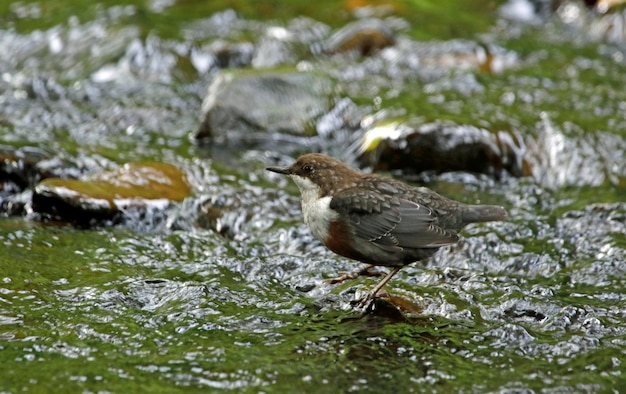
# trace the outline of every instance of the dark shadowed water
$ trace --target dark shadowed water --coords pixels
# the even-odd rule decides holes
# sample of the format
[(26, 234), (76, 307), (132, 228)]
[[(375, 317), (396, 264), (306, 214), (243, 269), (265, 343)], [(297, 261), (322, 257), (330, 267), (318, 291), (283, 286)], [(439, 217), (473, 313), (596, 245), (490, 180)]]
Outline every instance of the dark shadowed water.
[[(193, 194), (182, 201), (144, 211), (126, 210), (124, 223), (84, 228), (42, 219), (30, 206), (36, 176), (24, 181), (23, 192), (10, 189), (20, 181), (2, 179), (0, 230), (0, 392), (391, 392), (443, 392), (590, 393), (623, 392), (626, 382), (626, 37), (619, 27), (626, 20), (623, 9), (606, 15), (587, 10), (581, 2), (560, 2), (554, 13), (545, 1), (389, 1), (355, 2), (125, 1), (10, 1), (0, 4), (0, 150), (6, 174), (14, 163), (37, 162), (41, 173), (73, 178), (116, 169), (125, 163), (149, 160), (173, 164), (185, 172)], [(302, 222), (297, 188), (282, 176), (264, 171), (267, 166), (289, 164), (297, 154), (316, 149), (357, 164), (355, 151), (365, 131), (380, 121), (382, 132), (393, 136), (399, 123), (459, 125), (487, 131), (520, 152), (510, 171), (477, 174), (460, 171), (392, 174), (421, 182), (447, 196), (467, 202), (504, 205), (509, 213), (508, 221), (468, 226), (459, 244), (440, 250), (429, 262), (404, 269), (386, 286), (391, 302), (377, 302), (377, 313), (362, 316), (349, 302), (372, 287), (377, 279), (366, 278), (331, 286), (323, 280), (360, 266), (329, 252), (312, 237)], [(331, 77), (336, 86), (330, 112), (314, 125), (318, 136), (272, 136), (268, 145), (197, 145), (194, 136), (202, 121), (202, 101), (216, 75), (226, 67), (311, 71)], [(394, 32), (395, 44), (372, 54), (320, 55), (337, 29), (365, 16), (379, 18)], [(222, 58), (216, 55), (221, 44), (236, 53)]]

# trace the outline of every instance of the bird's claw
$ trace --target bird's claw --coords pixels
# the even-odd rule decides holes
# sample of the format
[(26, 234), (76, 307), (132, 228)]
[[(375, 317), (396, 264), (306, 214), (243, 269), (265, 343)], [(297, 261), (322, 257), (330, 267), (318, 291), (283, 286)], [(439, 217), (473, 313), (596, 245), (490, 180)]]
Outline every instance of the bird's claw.
[(376, 295), (371, 292), (360, 298), (352, 300), (350, 304), (354, 309), (361, 310), (365, 313), (368, 313), (373, 311), (375, 305), (375, 301)]
[(373, 299), (364, 299), (366, 298), (358, 300), (351, 301), (351, 305), (355, 310), (359, 310), (363, 312), (365, 314), (371, 312), (373, 309), (374, 304)]

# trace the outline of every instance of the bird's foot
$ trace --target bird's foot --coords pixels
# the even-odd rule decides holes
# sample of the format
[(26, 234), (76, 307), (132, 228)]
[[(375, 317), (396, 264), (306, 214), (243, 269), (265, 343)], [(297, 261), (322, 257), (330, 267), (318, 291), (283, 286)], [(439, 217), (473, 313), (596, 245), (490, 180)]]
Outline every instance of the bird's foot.
[(371, 269), (375, 266), (371, 265), (368, 265), (363, 268), (357, 271), (349, 272), (342, 272), (340, 276), (334, 278), (326, 279), (325, 281), (330, 284), (334, 284), (341, 283), (347, 280), (355, 279), (361, 276), (376, 277), (386, 275), (382, 272)]
[(363, 313), (369, 313), (373, 311), (375, 306), (377, 297), (384, 297), (382, 298), (388, 297), (387, 292), (383, 291), (376, 292), (369, 292), (364, 296), (358, 299), (352, 300), (349, 304), (354, 308), (363, 311)]
[(369, 293), (363, 297), (354, 300), (350, 302), (351, 306), (356, 309), (361, 310), (365, 313), (371, 312), (373, 308), (375, 296), (370, 293)]

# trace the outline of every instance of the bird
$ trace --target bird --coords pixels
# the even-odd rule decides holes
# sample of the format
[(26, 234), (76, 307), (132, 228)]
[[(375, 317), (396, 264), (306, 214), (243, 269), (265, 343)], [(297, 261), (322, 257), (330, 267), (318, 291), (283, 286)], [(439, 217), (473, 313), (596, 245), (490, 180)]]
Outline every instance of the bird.
[[(357, 304), (368, 309), (384, 285), (405, 266), (431, 257), (439, 248), (457, 243), (460, 238), (458, 233), (462, 228), (471, 223), (505, 220), (506, 212), (503, 207), (492, 205), (469, 205), (445, 197), (428, 188), (413, 186), (391, 177), (373, 173), (363, 173), (330, 156), (319, 153), (309, 153), (301, 156), (288, 167), (266, 167), (267, 171), (289, 176), (300, 190), (303, 219), (313, 236), (333, 252), (341, 256), (367, 264), (362, 273), (374, 266), (390, 267), (390, 272)], [(357, 276), (348, 274), (347, 278)]]

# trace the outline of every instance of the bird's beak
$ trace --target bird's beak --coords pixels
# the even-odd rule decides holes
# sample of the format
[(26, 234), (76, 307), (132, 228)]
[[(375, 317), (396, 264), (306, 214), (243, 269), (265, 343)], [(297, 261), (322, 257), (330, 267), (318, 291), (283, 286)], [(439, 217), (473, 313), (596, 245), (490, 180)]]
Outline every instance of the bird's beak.
[(291, 173), (288, 167), (267, 167), (266, 170), (269, 171), (281, 174), (288, 175)]

